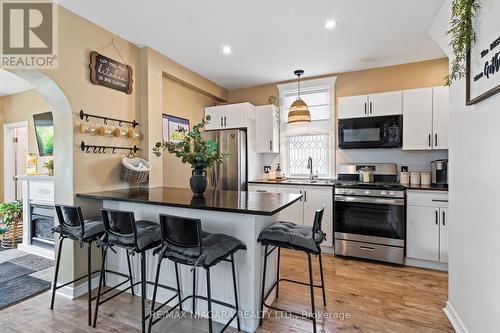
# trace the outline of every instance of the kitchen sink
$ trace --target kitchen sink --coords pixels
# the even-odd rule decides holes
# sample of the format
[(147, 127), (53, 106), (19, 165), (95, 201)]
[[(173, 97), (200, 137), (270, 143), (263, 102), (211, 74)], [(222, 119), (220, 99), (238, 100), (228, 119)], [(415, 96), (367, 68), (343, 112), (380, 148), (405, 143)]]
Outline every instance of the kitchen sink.
[(290, 183), (309, 184), (334, 184), (335, 182), (334, 180), (322, 179), (316, 179), (312, 180), (306, 179), (288, 179), (281, 182), (284, 183)]

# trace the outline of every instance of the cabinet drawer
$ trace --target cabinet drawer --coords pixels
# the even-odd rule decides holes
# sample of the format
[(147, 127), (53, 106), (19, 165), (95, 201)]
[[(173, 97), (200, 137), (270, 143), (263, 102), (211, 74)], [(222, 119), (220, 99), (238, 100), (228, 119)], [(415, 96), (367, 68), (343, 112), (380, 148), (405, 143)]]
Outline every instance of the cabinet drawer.
[(421, 206), (442, 207), (448, 207), (448, 192), (424, 191), (407, 191), (407, 204), (413, 206)]
[(30, 181), (29, 184), (29, 200), (41, 201), (54, 202), (54, 182), (36, 181)]
[(349, 256), (362, 258), (374, 260), (382, 260), (390, 262), (399, 264), (403, 262), (404, 256), (404, 252), (403, 248), (398, 247), (386, 246), (374, 244), (369, 244), (353, 241), (335, 239), (335, 254), (345, 256)]
[(277, 192), (277, 191), (276, 187), (261, 185), (249, 184), (248, 187), (248, 191), (251, 192), (264, 192), (273, 193)]

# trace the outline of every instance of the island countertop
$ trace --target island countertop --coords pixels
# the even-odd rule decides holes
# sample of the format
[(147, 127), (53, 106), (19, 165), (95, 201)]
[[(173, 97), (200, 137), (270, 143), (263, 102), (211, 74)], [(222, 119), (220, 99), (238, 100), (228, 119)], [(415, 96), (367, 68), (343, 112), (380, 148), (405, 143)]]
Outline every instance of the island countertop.
[(266, 193), (238, 191), (221, 191), (207, 190), (203, 197), (194, 197), (190, 189), (165, 187), (156, 187), (154, 188), (134, 188), (77, 194), (77, 197), (90, 199), (103, 200), (119, 201), (148, 204), (204, 210), (221, 211), (246, 214), (271, 216), (279, 212), (300, 199), (303, 196), (299, 194), (283, 193)]

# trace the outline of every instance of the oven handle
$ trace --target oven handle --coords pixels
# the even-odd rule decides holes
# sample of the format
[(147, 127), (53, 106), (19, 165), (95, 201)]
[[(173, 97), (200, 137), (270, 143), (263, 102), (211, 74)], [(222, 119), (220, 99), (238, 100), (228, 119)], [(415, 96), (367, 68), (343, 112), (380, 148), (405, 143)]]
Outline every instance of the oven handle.
[(404, 206), (404, 199), (397, 199), (377, 198), (373, 197), (367, 198), (367, 197), (345, 196), (340, 196), (336, 195), (334, 199), (335, 201), (346, 202), (364, 203), (381, 204), (393, 205)]

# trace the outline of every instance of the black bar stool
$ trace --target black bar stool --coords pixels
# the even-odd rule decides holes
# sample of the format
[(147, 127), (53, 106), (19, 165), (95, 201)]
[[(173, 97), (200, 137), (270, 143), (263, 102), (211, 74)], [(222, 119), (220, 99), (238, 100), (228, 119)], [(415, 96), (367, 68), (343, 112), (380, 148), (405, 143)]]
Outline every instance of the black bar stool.
[[(146, 284), (154, 284), (146, 279), (146, 251), (157, 247), (161, 244), (160, 239), (160, 228), (158, 223), (143, 220), (135, 221), (134, 213), (130, 212), (108, 209), (101, 209), (104, 225), (104, 229), (105, 233), (101, 240), (102, 245), (104, 249), (104, 256), (102, 263), (94, 317), (93, 327), (96, 327), (99, 306), (106, 302), (130, 289), (133, 295), (133, 289), (136, 285), (141, 284), (141, 324), (142, 332), (145, 333), (145, 321), (150, 315), (145, 315)], [(129, 261), (129, 256), (137, 253), (141, 255), (141, 281), (135, 282), (131, 282), (130, 286), (101, 301), (100, 297), (115, 288), (127, 281), (121, 283), (103, 293), (101, 291), (105, 273), (106, 273), (105, 264), (107, 250), (110, 249), (115, 253), (114, 246), (125, 249), (127, 253), (127, 258)], [(170, 301), (176, 297), (178, 293), (177, 289), (163, 285), (157, 285), (163, 288), (176, 292)], [(132, 277), (131, 269), (129, 263), (129, 273)]]
[[(91, 248), (94, 241), (98, 242), (99, 238), (104, 234), (104, 225), (102, 220), (98, 218), (84, 220), (82, 213), (81, 208), (76, 206), (60, 205), (55, 205), (56, 213), (60, 224), (51, 231), (60, 234), (60, 241), (59, 250), (57, 255), (50, 307), (51, 311), (54, 308), (55, 294), (57, 290), (68, 285), (81, 280), (87, 277), (88, 325), (91, 326), (92, 308), (91, 303), (93, 299), (91, 295), (91, 281), (92, 275), (100, 271), (91, 272)], [(83, 248), (83, 243), (87, 243), (88, 248), (87, 257), (87, 275), (73, 280), (58, 286), (57, 285), (60, 262), (63, 246), (63, 242), (66, 238), (80, 242), (80, 248)], [(127, 276), (121, 275), (128, 278), (132, 281), (131, 275)], [(108, 273), (118, 274), (113, 271), (108, 271)]]
[[(193, 314), (195, 314), (196, 298), (207, 301), (208, 307), (209, 332), (212, 333), (212, 302), (236, 310), (234, 314), (221, 330), (222, 333), (236, 317), (238, 330), (240, 330), (240, 320), (234, 262), (234, 253), (241, 249), (246, 251), (246, 246), (236, 238), (222, 234), (213, 234), (202, 231), (201, 220), (168, 215), (160, 215), (161, 234), (162, 242), (161, 246), (154, 251), (160, 253), (157, 269), (151, 309), (151, 314), (157, 311), (170, 302), (170, 300), (155, 308), (156, 295), (162, 260), (166, 258), (174, 262), (176, 275), (179, 302), (168, 310), (168, 314), (178, 307), (182, 312), (182, 303), (188, 299), (193, 299)], [(230, 262), (231, 266), (235, 301), (233, 305), (211, 298), (210, 268), (222, 261)], [(193, 294), (182, 298), (180, 291), (178, 269), (178, 264), (192, 266), (193, 276)], [(207, 288), (207, 297), (196, 295), (195, 289), (196, 273), (196, 267), (202, 267), (206, 270)], [(161, 318), (154, 319), (152, 315), (149, 320), (149, 333), (153, 324), (158, 322)]]
[[(302, 314), (273, 306), (265, 303), (267, 298), (276, 286), (276, 297), (278, 297), (279, 291), (279, 281), (285, 281), (305, 285), (310, 287), (312, 315), (305, 317), (313, 322), (313, 331), (316, 333), (316, 323), (314, 293), (314, 287), (322, 288), (323, 303), (326, 307), (326, 300), (323, 271), (320, 245), (325, 239), (326, 234), (322, 232), (321, 225), (324, 209), (324, 207), (316, 211), (313, 226), (298, 225), (290, 222), (278, 222), (271, 225), (262, 231), (258, 237), (258, 241), (265, 246), (265, 252), (263, 274), (260, 311), (261, 315), (259, 325), (262, 325), (263, 311), (264, 304), (269, 309), (280, 311), (284, 311), (298, 317), (302, 317)], [(309, 274), (309, 283), (282, 278), (279, 277), (280, 252), (281, 247), (305, 252), (308, 258)], [(267, 257), (276, 249), (278, 249), (278, 263), (276, 280), (268, 291), (265, 291), (265, 287), (267, 263)], [(321, 285), (314, 285), (314, 275), (312, 267), (311, 254), (319, 256), (319, 260), (321, 279)], [(268, 250), (269, 245), (273, 247), (269, 252)]]

